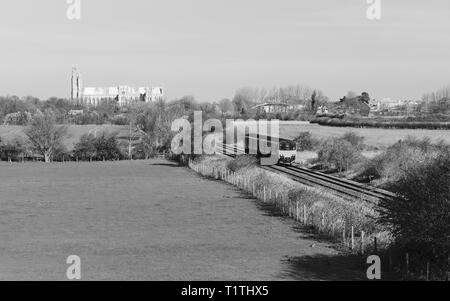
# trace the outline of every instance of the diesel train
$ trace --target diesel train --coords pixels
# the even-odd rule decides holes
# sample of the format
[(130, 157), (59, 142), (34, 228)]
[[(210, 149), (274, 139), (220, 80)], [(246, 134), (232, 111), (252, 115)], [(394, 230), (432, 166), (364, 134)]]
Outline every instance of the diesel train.
[(297, 153), (297, 147), (295, 142), (289, 139), (279, 138), (277, 142), (273, 140), (270, 136), (257, 135), (253, 135), (245, 134), (245, 153), (248, 154), (255, 155), (258, 157), (269, 157), (271, 154), (265, 154), (265, 152), (261, 152), (260, 143), (267, 146), (272, 148), (273, 143), (278, 151), (278, 164), (291, 164), (295, 162)]

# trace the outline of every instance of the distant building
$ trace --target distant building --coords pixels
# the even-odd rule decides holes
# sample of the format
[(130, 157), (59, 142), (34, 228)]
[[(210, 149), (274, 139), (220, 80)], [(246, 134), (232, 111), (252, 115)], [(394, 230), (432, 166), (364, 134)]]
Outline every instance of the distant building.
[(368, 93), (364, 92), (359, 96), (351, 98), (345, 96), (336, 104), (335, 113), (352, 115), (367, 116), (369, 115), (371, 108), (370, 102), (371, 100)]
[(318, 107), (316, 113), (316, 115), (324, 115), (329, 113), (328, 107), (324, 105), (322, 105)]
[(258, 113), (264, 113), (262, 112), (269, 113), (284, 113), (288, 112), (290, 105), (283, 103), (264, 103), (255, 106), (251, 109), (256, 109)]
[(82, 110), (70, 110), (68, 113), (69, 116), (74, 116), (83, 115), (84, 111)]
[(133, 102), (153, 102), (164, 97), (164, 91), (162, 87), (132, 87), (124, 85), (108, 87), (83, 87), (82, 76), (77, 68), (73, 68), (71, 80), (71, 99), (73, 103), (79, 105), (96, 106), (103, 102), (116, 102), (120, 106), (125, 106)]

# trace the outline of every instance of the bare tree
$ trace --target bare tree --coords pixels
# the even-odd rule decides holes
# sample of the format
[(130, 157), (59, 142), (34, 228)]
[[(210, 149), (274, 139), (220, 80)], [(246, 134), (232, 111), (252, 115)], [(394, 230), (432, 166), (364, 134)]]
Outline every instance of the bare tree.
[(25, 131), (34, 151), (43, 156), (46, 163), (51, 162), (52, 159), (55, 152), (62, 148), (62, 140), (67, 134), (67, 127), (59, 125), (56, 125), (56, 118), (53, 112), (48, 110), (41, 114), (36, 114)]
[(231, 100), (226, 98), (219, 101), (218, 105), (221, 111), (222, 115), (222, 116), (226, 114), (227, 113), (231, 112), (233, 109), (233, 104)]

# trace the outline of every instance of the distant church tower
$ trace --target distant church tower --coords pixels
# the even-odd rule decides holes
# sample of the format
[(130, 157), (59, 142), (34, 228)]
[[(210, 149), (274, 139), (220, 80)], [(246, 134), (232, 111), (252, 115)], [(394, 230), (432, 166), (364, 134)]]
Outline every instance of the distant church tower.
[(72, 70), (71, 83), (71, 99), (73, 104), (77, 104), (77, 105), (81, 104), (82, 92), (82, 78), (81, 74), (78, 69), (75, 66)]

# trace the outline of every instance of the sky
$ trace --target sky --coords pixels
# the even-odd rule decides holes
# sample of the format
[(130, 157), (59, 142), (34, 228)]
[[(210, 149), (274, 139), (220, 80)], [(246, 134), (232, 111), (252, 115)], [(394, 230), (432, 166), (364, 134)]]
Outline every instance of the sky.
[(97, 0), (81, 0), (81, 20), (68, 20), (66, 12), (69, 6), (66, 0), (0, 0), (0, 95), (36, 96), (42, 98), (53, 96), (69, 98), (71, 69), (75, 65), (81, 70), (85, 86), (113, 86), (121, 84), (135, 86), (163, 86), (168, 100), (187, 95), (194, 95), (198, 101), (215, 101), (225, 98), (232, 98), (236, 90), (242, 87), (269, 88), (298, 84), (320, 89), (332, 100), (337, 100), (351, 90), (359, 93), (365, 91), (373, 98), (418, 99), (424, 94), (450, 84), (450, 0), (381, 0), (381, 20), (368, 20), (366, 13), (369, 6), (366, 0)]

